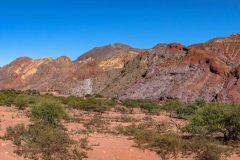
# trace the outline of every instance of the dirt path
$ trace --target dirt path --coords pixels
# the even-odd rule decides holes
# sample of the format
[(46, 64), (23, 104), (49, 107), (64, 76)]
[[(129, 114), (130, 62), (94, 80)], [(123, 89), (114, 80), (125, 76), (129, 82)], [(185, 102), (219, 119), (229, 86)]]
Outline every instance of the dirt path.
[(123, 136), (118, 136), (107, 134), (91, 134), (89, 138), (90, 144), (96, 145), (91, 148), (94, 150), (90, 150), (88, 154), (88, 160), (160, 160), (160, 157), (155, 153), (148, 150), (143, 150), (133, 147), (134, 143), (134, 142), (128, 139), (127, 137)]

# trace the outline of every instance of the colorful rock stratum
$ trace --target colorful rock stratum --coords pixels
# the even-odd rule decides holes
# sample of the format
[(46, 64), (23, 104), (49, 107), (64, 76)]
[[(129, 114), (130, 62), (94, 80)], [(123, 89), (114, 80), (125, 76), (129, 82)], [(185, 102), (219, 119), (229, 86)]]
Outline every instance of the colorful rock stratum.
[(33, 59), (25, 57), (19, 58), (7, 65), (0, 68), (0, 88), (10, 88), (26, 90), (29, 89), (35, 89), (41, 91), (50, 92), (54, 91), (63, 94), (79, 95), (80, 96), (88, 94), (100, 94), (109, 97), (117, 97), (121, 99), (143, 99), (160, 100), (173, 99), (177, 98), (185, 102), (191, 102), (198, 100), (212, 101), (217, 100), (226, 103), (240, 103), (240, 34), (235, 34), (224, 38), (219, 38), (211, 40), (205, 43), (197, 44), (186, 47), (178, 43), (166, 44), (159, 44), (150, 49), (138, 49), (122, 44), (115, 44), (102, 47), (96, 48), (84, 54), (74, 61), (72, 61), (67, 57), (62, 57), (55, 59), (50, 58), (40, 59)]

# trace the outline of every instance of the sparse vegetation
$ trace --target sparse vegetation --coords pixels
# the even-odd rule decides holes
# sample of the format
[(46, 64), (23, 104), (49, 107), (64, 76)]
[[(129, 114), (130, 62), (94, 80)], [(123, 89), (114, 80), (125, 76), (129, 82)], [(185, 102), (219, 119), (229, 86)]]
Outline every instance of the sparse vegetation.
[(205, 102), (201, 101), (196, 101), (195, 103), (191, 104), (184, 104), (180, 103), (180, 106), (179, 104), (177, 108), (176, 106), (176, 113), (179, 118), (190, 119), (193, 115), (194, 117), (195, 112), (199, 109), (205, 106), (206, 104)]
[(71, 107), (78, 109), (80, 109), (88, 111), (104, 112), (105, 111), (112, 107), (114, 107), (117, 103), (116, 101), (112, 99), (100, 98), (96, 97), (92, 97), (88, 96), (89, 97), (82, 98), (71, 96), (63, 100), (63, 103)]
[(176, 111), (181, 108), (185, 108), (185, 104), (180, 101), (176, 99), (177, 100), (169, 100), (163, 103), (161, 107), (161, 109), (166, 111), (170, 113), (170, 117), (171, 116), (175, 115)]
[(16, 99), (15, 97), (13, 104), (14, 102), (14, 104), (18, 109), (23, 110), (28, 107), (29, 103), (30, 103), (30, 99), (28, 98), (31, 98), (25, 95), (18, 95), (17, 97), (16, 95)]
[(3, 138), (5, 139), (12, 140), (15, 145), (19, 146), (21, 145), (21, 141), (22, 141), (27, 137), (28, 133), (27, 129), (25, 128), (24, 124), (19, 124), (17, 125), (12, 127), (8, 127), (5, 135)]
[(126, 107), (133, 108), (140, 108), (145, 110), (149, 112), (158, 112), (160, 111), (160, 107), (158, 103), (152, 101), (146, 100), (127, 100), (123, 103)]
[(183, 137), (169, 130), (169, 127), (163, 124), (161, 125), (152, 124), (146, 123), (148, 124), (142, 124), (138, 125), (134, 124), (126, 127), (118, 127), (118, 132), (125, 135), (129, 136), (133, 136), (133, 138), (137, 145), (142, 148), (149, 148), (155, 151), (160, 155), (163, 160), (168, 159), (172, 157), (176, 158), (181, 155), (182, 156), (188, 156), (192, 154), (196, 159), (200, 160), (204, 159), (213, 160), (219, 160), (222, 155), (227, 153), (227, 149), (221, 146), (219, 142), (202, 137)]
[(103, 98), (99, 95), (92, 95), (94, 96), (89, 95), (85, 97), (81, 97), (71, 96), (66, 98), (64, 97), (55, 97), (52, 95), (40, 95), (40, 93), (34, 90), (20, 91), (14, 90), (10, 89), (12, 90), (1, 90), (0, 93), (0, 104), (3, 105), (9, 106), (13, 105), (22, 110), (23, 109), (34, 106), (40, 103), (44, 103), (46, 101), (53, 101), (56, 103), (66, 105), (74, 108), (88, 111), (103, 112), (113, 107), (117, 104), (117, 101), (113, 99), (109, 98)]
[(71, 145), (74, 145), (75, 143), (60, 126), (54, 126), (50, 124), (39, 122), (40, 123), (35, 123), (32, 125), (27, 129), (22, 125), (18, 125), (14, 127), (9, 127), (4, 138), (6, 139), (13, 140), (14, 144), (18, 146), (18, 148), (16, 152), (20, 155), (22, 155), (31, 159), (44, 159), (48, 160), (65, 159), (74, 159), (79, 160), (86, 156), (85, 152), (79, 148), (74, 148), (74, 152), (72, 149), (71, 151)]
[(95, 114), (91, 119), (83, 123), (85, 128), (86, 128), (88, 132), (92, 133), (93, 132), (106, 132), (107, 130), (106, 124), (109, 123), (105, 120), (104, 120), (100, 114)]
[[(4, 139), (12, 140), (17, 147), (17, 153), (31, 159), (46, 159), (50, 160), (61, 159), (83, 159), (86, 155), (85, 151), (88, 149), (87, 139), (82, 139), (81, 143), (73, 141), (68, 134), (62, 124), (63, 120), (67, 120), (71, 119), (65, 109), (70, 108), (92, 112), (93, 117), (89, 119), (84, 119), (80, 116), (75, 118), (85, 127), (86, 131), (82, 130), (79, 133), (87, 134), (92, 132), (111, 133), (115, 130), (108, 128), (111, 121), (133, 123), (132, 125), (123, 127), (117, 127), (117, 133), (132, 137), (138, 147), (151, 149), (156, 152), (164, 159), (169, 159), (170, 157), (187, 156), (192, 156), (196, 159), (201, 160), (218, 160), (227, 153), (232, 150), (231, 144), (238, 145), (240, 137), (240, 105), (229, 105), (218, 103), (207, 103), (200, 101), (190, 104), (186, 104), (176, 100), (167, 101), (161, 104), (147, 100), (127, 100), (122, 103), (118, 103), (116, 99), (104, 98), (98, 95), (93, 96), (89, 95), (85, 97), (77, 97), (73, 96), (67, 97), (55, 97), (51, 95), (41, 95), (36, 91), (26, 91), (2, 90), (0, 93), (0, 105), (10, 106), (14, 106), (20, 110), (29, 108), (30, 112), (31, 125), (25, 127), (23, 124), (14, 126), (8, 128), (6, 133)], [(167, 124), (163, 123), (156, 123), (153, 119), (147, 120), (143, 123), (135, 119), (128, 115), (133, 108), (138, 108), (147, 113), (158, 113), (164, 110), (169, 113), (171, 117), (186, 122), (186, 126), (181, 128), (177, 127), (177, 131)], [(117, 118), (107, 119), (102, 116), (104, 112), (118, 105), (113, 111), (121, 112), (121, 116)]]
[[(18, 125), (13, 127), (9, 127), (4, 137), (2, 138), (12, 140), (14, 144), (18, 146), (16, 152), (20, 155), (22, 155), (31, 159), (44, 159), (48, 160), (73, 159), (79, 160), (86, 156), (85, 151), (81, 147), (77, 147), (78, 144), (70, 138), (61, 124), (61, 120), (67, 118), (68, 116), (64, 108), (60, 102), (54, 99), (50, 100), (45, 97), (39, 98), (39, 102), (35, 101), (31, 106), (31, 118), (32, 124), (27, 127), (23, 125)], [(29, 102), (23, 100), (24, 104)]]

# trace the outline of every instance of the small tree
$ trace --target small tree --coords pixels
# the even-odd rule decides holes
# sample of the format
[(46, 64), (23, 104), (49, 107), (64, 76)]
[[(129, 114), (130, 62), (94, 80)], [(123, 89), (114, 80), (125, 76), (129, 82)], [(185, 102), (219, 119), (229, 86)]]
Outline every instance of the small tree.
[(187, 131), (192, 133), (201, 135), (208, 136), (208, 135), (213, 136), (219, 133), (222, 133), (225, 141), (227, 141), (240, 138), (240, 106), (238, 105), (226, 105), (218, 103), (211, 103), (199, 109), (191, 120), (190, 124), (186, 127)]
[(22, 110), (26, 108), (27, 106), (28, 108), (28, 104), (29, 96), (21, 95), (17, 96), (14, 100), (14, 104), (18, 109)]

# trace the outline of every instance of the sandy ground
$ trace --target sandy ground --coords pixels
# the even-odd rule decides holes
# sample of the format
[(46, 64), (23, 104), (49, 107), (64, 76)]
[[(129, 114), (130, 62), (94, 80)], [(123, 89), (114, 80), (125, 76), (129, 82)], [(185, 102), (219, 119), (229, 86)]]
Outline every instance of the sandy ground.
[(141, 150), (137, 148), (133, 147), (134, 143), (134, 142), (123, 136), (117, 136), (105, 134), (91, 134), (89, 138), (90, 143), (94, 144), (95, 143), (97, 145), (92, 147), (93, 150), (90, 150), (88, 154), (88, 159), (91, 160), (160, 160), (159, 156), (155, 153), (148, 150)]
[[(134, 143), (129, 137), (107, 133), (95, 131), (86, 134), (82, 132), (86, 127), (81, 123), (75, 122), (64, 122), (64, 123), (71, 137), (76, 140), (79, 140), (84, 137), (88, 137), (89, 145), (91, 148), (87, 153), (88, 158), (85, 159), (89, 160), (161, 160), (161, 158), (154, 152), (146, 149), (144, 150), (134, 147)], [(125, 126), (131, 124), (127, 120), (123, 121), (118, 121), (123, 117), (129, 117), (137, 123), (141, 123), (149, 120), (150, 119), (155, 121), (159, 123), (166, 122), (173, 126), (180, 126), (184, 124), (181, 120), (175, 119), (174, 120), (165, 114), (163, 114), (152, 116), (142, 113), (137, 110), (129, 114), (110, 111), (102, 114), (101, 117), (111, 123), (106, 124), (111, 128), (121, 125)], [(20, 111), (12, 107), (0, 106), (0, 135), (3, 136), (6, 131), (7, 127), (22, 123), (28, 125), (29, 123), (29, 119), (27, 115), (27, 111)], [(16, 148), (11, 141), (4, 141), (0, 139), (0, 160), (24, 160), (24, 158), (20, 157), (13, 152), (17, 149)], [(90, 120), (96, 115), (93, 113), (86, 112), (75, 110), (70, 110), (69, 113), (73, 116), (80, 119), (82, 121)], [(228, 156), (228, 160), (239, 160), (240, 158), (236, 155)], [(193, 158), (177, 158), (177, 160), (190, 160)]]
[[(0, 110), (0, 136), (3, 136), (6, 131), (7, 127), (12, 126), (23, 123), (24, 124), (29, 124), (29, 117), (28, 119), (25, 112), (21, 112), (18, 110), (12, 107), (2, 107), (1, 105)], [(11, 141), (4, 141), (0, 139), (0, 159), (3, 160), (23, 160), (24, 158), (17, 156), (14, 152), (16, 148)]]

